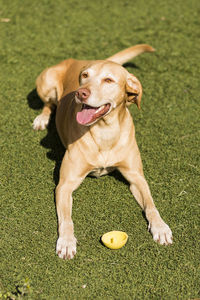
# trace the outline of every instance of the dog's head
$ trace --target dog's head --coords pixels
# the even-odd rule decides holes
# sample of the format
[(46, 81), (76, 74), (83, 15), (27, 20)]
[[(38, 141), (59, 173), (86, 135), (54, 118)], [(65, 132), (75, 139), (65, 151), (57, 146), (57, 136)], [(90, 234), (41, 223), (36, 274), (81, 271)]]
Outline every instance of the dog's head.
[(116, 63), (108, 61), (98, 61), (86, 67), (81, 71), (79, 80), (80, 82), (80, 88), (76, 91), (75, 95), (75, 99), (77, 103), (82, 104), (81, 111), (77, 113), (77, 122), (83, 125), (88, 126), (95, 123), (101, 118), (107, 115), (118, 106), (123, 103), (127, 105), (135, 102), (140, 109), (140, 105), (142, 93), (142, 87), (140, 83), (137, 78), (120, 65)]

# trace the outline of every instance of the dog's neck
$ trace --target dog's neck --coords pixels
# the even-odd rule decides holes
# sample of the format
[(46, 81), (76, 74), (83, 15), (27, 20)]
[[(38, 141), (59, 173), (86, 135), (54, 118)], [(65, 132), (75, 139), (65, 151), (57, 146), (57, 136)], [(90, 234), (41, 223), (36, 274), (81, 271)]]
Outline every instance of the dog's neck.
[(122, 103), (119, 105), (112, 111), (107, 115), (94, 124), (90, 126), (89, 132), (96, 145), (97, 145), (100, 151), (107, 151), (114, 147), (117, 143), (119, 140), (121, 132), (121, 129), (122, 125), (126, 118), (127, 113), (129, 113), (126, 108), (125, 103)]

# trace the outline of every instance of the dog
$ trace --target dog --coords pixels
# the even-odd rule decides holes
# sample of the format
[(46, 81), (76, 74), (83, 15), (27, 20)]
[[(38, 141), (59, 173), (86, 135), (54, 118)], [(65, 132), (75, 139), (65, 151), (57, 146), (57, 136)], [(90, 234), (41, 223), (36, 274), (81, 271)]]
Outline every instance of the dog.
[(66, 150), (61, 166), (59, 182), (56, 188), (56, 204), (58, 219), (58, 229), (59, 235), (56, 247), (56, 252), (61, 259), (72, 259), (76, 253), (76, 245), (77, 241), (74, 235), (74, 228), (72, 218), (72, 194), (82, 182), (87, 175), (91, 174), (97, 177), (104, 175), (117, 168), (130, 184), (130, 190), (138, 203), (144, 211), (149, 224), (148, 228), (156, 242), (167, 245), (172, 243), (172, 232), (168, 225), (163, 221), (153, 201), (148, 184), (144, 176), (140, 153), (136, 142), (134, 124), (130, 113), (127, 107), (133, 102), (140, 108), (142, 93), (141, 82), (121, 65), (143, 52), (153, 52), (154, 50), (151, 46), (143, 44), (128, 48), (104, 60), (89, 61), (69, 59), (45, 70), (40, 74), (36, 81), (37, 92), (44, 103), (43, 112), (33, 121), (33, 129), (38, 130), (44, 130), (48, 124), (53, 107), (57, 105), (56, 118), (56, 127), (61, 140)]

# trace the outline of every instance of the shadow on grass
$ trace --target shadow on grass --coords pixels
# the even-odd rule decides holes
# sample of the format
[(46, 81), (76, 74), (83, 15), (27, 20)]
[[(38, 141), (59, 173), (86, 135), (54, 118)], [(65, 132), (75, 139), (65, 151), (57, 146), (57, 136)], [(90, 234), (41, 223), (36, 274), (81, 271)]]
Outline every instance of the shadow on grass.
[[(47, 128), (47, 133), (45, 137), (40, 141), (40, 145), (49, 150), (46, 155), (48, 159), (55, 161), (55, 166), (53, 175), (53, 179), (55, 183), (55, 185), (57, 185), (59, 180), (59, 172), (62, 160), (63, 157), (65, 152), (65, 148), (63, 146), (57, 133), (57, 132), (55, 124), (55, 111), (54, 111), (51, 116), (49, 124)], [(27, 98), (29, 107), (35, 110), (38, 110), (43, 108), (43, 103), (39, 97), (37, 93), (36, 89), (34, 89), (28, 94)]]
[(137, 65), (131, 62), (128, 62), (124, 64), (123, 65), (124, 68), (128, 68), (129, 66), (129, 68), (140, 69)]
[(27, 95), (27, 99), (29, 107), (34, 110), (38, 110), (42, 108), (43, 107), (43, 103), (39, 97), (37, 93), (36, 89), (34, 89)]

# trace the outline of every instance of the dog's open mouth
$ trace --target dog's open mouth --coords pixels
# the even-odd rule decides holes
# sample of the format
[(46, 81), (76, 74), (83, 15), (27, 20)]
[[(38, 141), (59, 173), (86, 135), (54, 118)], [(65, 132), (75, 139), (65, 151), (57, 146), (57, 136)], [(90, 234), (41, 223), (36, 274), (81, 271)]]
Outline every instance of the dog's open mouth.
[(77, 122), (82, 125), (89, 125), (93, 123), (98, 119), (103, 116), (110, 110), (111, 104), (109, 103), (106, 104), (99, 107), (94, 107), (84, 104), (83, 103), (81, 111), (77, 113), (76, 118)]

